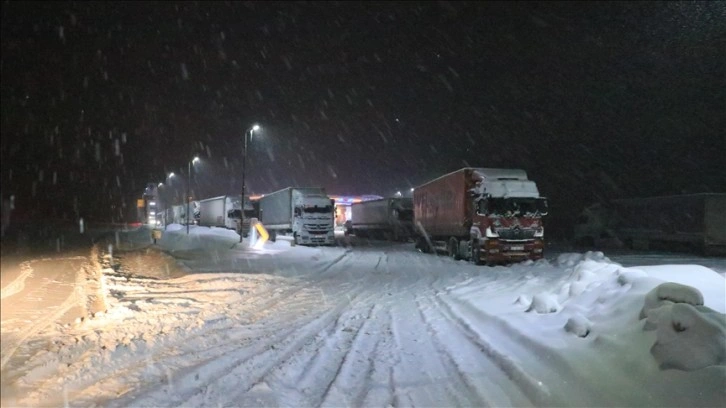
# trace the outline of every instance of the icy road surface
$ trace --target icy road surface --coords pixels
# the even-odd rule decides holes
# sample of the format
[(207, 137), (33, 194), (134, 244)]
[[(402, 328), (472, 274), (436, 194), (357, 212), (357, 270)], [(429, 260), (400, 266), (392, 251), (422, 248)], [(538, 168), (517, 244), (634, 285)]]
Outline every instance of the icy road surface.
[[(725, 311), (723, 277), (704, 267), (690, 266), (690, 272), (701, 277), (704, 303), (714, 309), (715, 324), (688, 332), (699, 334), (690, 350), (704, 358), (680, 355), (691, 346), (686, 339), (666, 344), (665, 356), (651, 353), (651, 346), (663, 335), (657, 330), (644, 330), (645, 320), (639, 318), (646, 294), (660, 283), (641, 270), (626, 270), (599, 254), (572, 254), (542, 262), (491, 268), (415, 252), (411, 244), (372, 244), (327, 248), (292, 247), (283, 240), (256, 251), (243, 247), (228, 249), (219, 236), (216, 247), (205, 239), (198, 249), (169, 232), (160, 246), (173, 252), (179, 264), (155, 248), (100, 255), (108, 311), (69, 325), (48, 327), (17, 348), (28, 357), (24, 365), (3, 366), (3, 375), (13, 380), (3, 385), (3, 406), (212, 406), (520, 406), (712, 406), (726, 403), (726, 366), (717, 351), (725, 330), (721, 320)], [(714, 352), (706, 352), (700, 339), (717, 346)], [(702, 366), (684, 368), (696, 359)]]

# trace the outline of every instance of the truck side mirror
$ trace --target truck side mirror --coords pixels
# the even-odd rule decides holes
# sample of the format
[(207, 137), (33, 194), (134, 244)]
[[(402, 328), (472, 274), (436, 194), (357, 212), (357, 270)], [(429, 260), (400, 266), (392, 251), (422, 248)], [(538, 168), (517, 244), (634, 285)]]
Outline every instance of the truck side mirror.
[(536, 202), (538, 212), (543, 216), (547, 215), (548, 213), (548, 204), (546, 199), (544, 198), (538, 198)]

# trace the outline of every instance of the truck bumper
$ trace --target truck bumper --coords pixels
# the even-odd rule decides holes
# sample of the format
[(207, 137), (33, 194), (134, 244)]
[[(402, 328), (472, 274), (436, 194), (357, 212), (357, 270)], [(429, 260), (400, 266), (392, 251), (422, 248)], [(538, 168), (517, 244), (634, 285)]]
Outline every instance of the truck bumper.
[(488, 263), (503, 263), (520, 262), (526, 260), (535, 260), (542, 259), (544, 255), (544, 243), (542, 240), (524, 241), (513, 241), (489, 240), (483, 243), (480, 253), (482, 260)]
[(309, 234), (302, 235), (298, 237), (298, 244), (303, 245), (317, 246), (318, 245), (333, 245), (335, 242), (335, 237), (333, 232), (329, 234)]

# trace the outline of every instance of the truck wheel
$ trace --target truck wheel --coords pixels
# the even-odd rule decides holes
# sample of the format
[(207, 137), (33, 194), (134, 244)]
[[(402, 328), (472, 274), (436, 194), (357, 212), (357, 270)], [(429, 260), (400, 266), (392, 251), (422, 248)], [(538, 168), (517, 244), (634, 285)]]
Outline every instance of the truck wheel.
[(449, 257), (450, 257), (455, 260), (459, 260), (460, 258), (458, 248), (458, 242), (457, 238), (453, 237), (450, 237), (447, 248)]
[(298, 242), (298, 234), (296, 233), (293, 234), (293, 239), (291, 243), (291, 246), (296, 246)]
[(269, 231), (269, 240), (272, 242), (276, 242), (276, 231), (272, 230), (274, 231)]
[(423, 253), (427, 253), (431, 252), (428, 243), (424, 237), (419, 236), (416, 240), (416, 246), (415, 244), (416, 249), (417, 249)]
[(480, 257), (480, 246), (477, 240), (471, 240), (470, 243), (470, 260), (473, 264), (478, 265), (482, 265), (482, 263)]

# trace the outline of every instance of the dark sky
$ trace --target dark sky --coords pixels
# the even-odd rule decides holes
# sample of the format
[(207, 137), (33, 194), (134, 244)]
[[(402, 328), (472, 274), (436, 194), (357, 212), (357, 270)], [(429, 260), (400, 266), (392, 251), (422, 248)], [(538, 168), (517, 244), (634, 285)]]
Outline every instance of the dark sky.
[(163, 181), (169, 170), (185, 176), (188, 159), (199, 153), (203, 161), (191, 186), (199, 198), (239, 192), (241, 184), (242, 135), (255, 122), (264, 127), (250, 145), (247, 184), (254, 193), (265, 193), (291, 185), (322, 185), (335, 194), (392, 194), (463, 166), (524, 168), (551, 202), (553, 221), (570, 218), (586, 204), (611, 198), (726, 190), (726, 2), (531, 3), (393, 2), (338, 3), (140, 2), (3, 2), (2, 9), (2, 195), (15, 194), (21, 210), (74, 219), (79, 215), (118, 220), (127, 215), (146, 183)]

